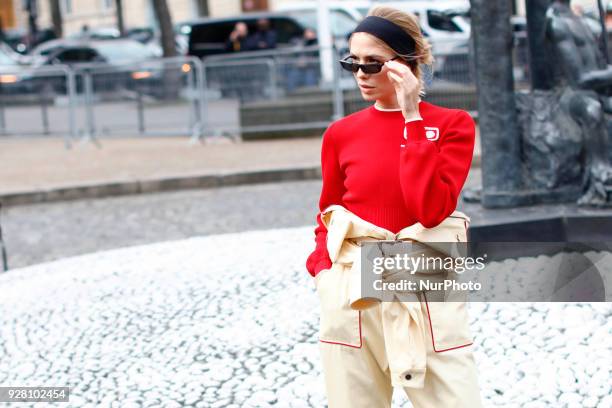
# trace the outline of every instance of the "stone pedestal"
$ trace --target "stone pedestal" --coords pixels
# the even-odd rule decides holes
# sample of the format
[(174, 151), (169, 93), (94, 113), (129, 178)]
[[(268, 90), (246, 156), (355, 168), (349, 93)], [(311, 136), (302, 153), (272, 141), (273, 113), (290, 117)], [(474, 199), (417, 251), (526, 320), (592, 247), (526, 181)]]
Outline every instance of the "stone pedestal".
[(584, 142), (580, 128), (562, 109), (560, 105), (560, 93), (553, 91), (536, 90), (529, 93), (525, 92), (516, 94), (516, 101), (518, 114), (521, 145), (521, 160), (523, 164), (523, 186), (529, 190), (537, 190), (544, 189), (553, 191), (565, 191), (579, 189), (584, 185), (584, 153), (583, 148)]

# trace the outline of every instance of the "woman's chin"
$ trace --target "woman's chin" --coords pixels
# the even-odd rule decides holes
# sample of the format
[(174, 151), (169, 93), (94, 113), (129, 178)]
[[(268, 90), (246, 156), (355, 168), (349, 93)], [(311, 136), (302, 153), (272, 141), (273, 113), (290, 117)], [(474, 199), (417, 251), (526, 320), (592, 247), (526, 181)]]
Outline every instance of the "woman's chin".
[(372, 93), (361, 91), (361, 94), (364, 100), (369, 101), (376, 100), (375, 95)]

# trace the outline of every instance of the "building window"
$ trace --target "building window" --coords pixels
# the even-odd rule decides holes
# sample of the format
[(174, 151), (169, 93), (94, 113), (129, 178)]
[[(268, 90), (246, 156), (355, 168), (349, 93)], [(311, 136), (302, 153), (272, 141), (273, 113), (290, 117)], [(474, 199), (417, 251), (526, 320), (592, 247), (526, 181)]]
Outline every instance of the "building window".
[(109, 10), (113, 8), (114, 6), (114, 0), (101, 0), (103, 10)]

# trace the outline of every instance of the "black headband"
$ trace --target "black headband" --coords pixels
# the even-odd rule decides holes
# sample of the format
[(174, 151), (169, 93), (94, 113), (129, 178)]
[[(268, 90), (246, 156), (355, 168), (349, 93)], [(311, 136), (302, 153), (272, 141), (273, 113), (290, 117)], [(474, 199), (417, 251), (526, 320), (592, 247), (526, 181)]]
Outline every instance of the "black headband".
[(399, 54), (410, 55), (414, 53), (416, 44), (413, 38), (404, 31), (401, 27), (390, 21), (384, 18), (375, 16), (368, 16), (362, 20), (352, 32), (365, 32), (373, 35), (384, 41), (388, 45)]

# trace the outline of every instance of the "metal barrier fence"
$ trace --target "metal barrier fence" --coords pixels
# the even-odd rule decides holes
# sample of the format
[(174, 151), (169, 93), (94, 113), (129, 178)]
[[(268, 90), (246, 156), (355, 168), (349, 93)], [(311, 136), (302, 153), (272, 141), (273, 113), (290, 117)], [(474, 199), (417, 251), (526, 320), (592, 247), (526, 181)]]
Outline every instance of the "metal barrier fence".
[[(327, 50), (331, 53), (332, 79), (329, 83), (322, 81), (321, 70), (322, 55), (326, 50), (315, 46), (298, 49), (282, 49), (221, 55), (206, 58), (203, 62), (206, 78), (205, 85), (209, 111), (206, 120), (207, 126), (219, 133), (233, 134), (245, 138), (276, 135), (298, 135), (318, 132), (333, 120), (369, 106), (372, 102), (363, 100), (352, 73), (342, 70), (337, 62), (342, 56), (335, 49)], [(439, 105), (476, 111), (476, 89), (469, 51), (465, 49), (436, 55), (436, 71), (429, 67), (424, 67), (427, 92), (425, 99)]]
[(85, 121), (85, 126), (80, 132), (83, 138), (96, 140), (99, 136), (126, 135), (145, 135), (149, 136), (166, 135), (191, 135), (198, 138), (203, 130), (202, 117), (203, 108), (202, 65), (200, 59), (178, 57), (152, 60), (135, 63), (110, 66), (95, 64), (81, 64), (75, 68), (77, 78), (82, 79), (82, 87), (85, 100), (83, 105)]
[(263, 133), (288, 132), (296, 133), (326, 127), (334, 117), (340, 117), (338, 103), (340, 91), (337, 87), (323, 84), (321, 80), (320, 49), (316, 47), (308, 47), (299, 50), (291, 49), (280, 49), (261, 52), (247, 52), (208, 58), (204, 60), (206, 107), (207, 105), (206, 125), (207, 133), (224, 134), (240, 137), (246, 137)]
[(199, 138), (203, 129), (204, 95), (202, 62), (197, 58), (178, 57), (151, 60), (128, 64), (114, 65), (96, 63), (67, 66), (59, 65), (9, 70), (4, 68), (0, 77), (0, 136), (47, 135), (63, 135), (67, 146), (77, 139), (97, 141), (99, 136), (126, 135), (188, 135)]
[[(10, 68), (4, 67), (0, 76), (0, 136), (5, 136), (29, 134), (42, 135), (61, 134), (68, 146), (71, 138), (76, 138), (76, 86), (75, 73), (66, 66), (55, 66), (53, 67), (23, 68)], [(40, 121), (35, 120), (39, 117)]]
[[(342, 70), (337, 61), (343, 57), (335, 50), (311, 46), (219, 55), (201, 59), (190, 57), (164, 58), (123, 65), (85, 64), (28, 69), (0, 75), (0, 135), (47, 134), (63, 134), (67, 143), (77, 139), (98, 141), (99, 137), (118, 135), (142, 136), (165, 135), (189, 135), (195, 140), (212, 135), (226, 135), (245, 138), (275, 135), (297, 135), (318, 133), (334, 120), (371, 105), (372, 101), (364, 101), (352, 73)], [(476, 90), (470, 49), (466, 46), (444, 47), (448, 52), (434, 53), (436, 68), (424, 66), (425, 100), (444, 106), (476, 112)], [(529, 82), (526, 67), (526, 40), (515, 44), (515, 70), (519, 85)], [(322, 67), (331, 71), (331, 81), (323, 81)], [(322, 66), (322, 61), (330, 62), (331, 66)], [(41, 117), (39, 128), (35, 119)]]
[(7, 253), (3, 238), (2, 227), (1, 223), (2, 209), (2, 204), (0, 201), (0, 263), (1, 267), (0, 272), (6, 272), (8, 269), (8, 260)]

